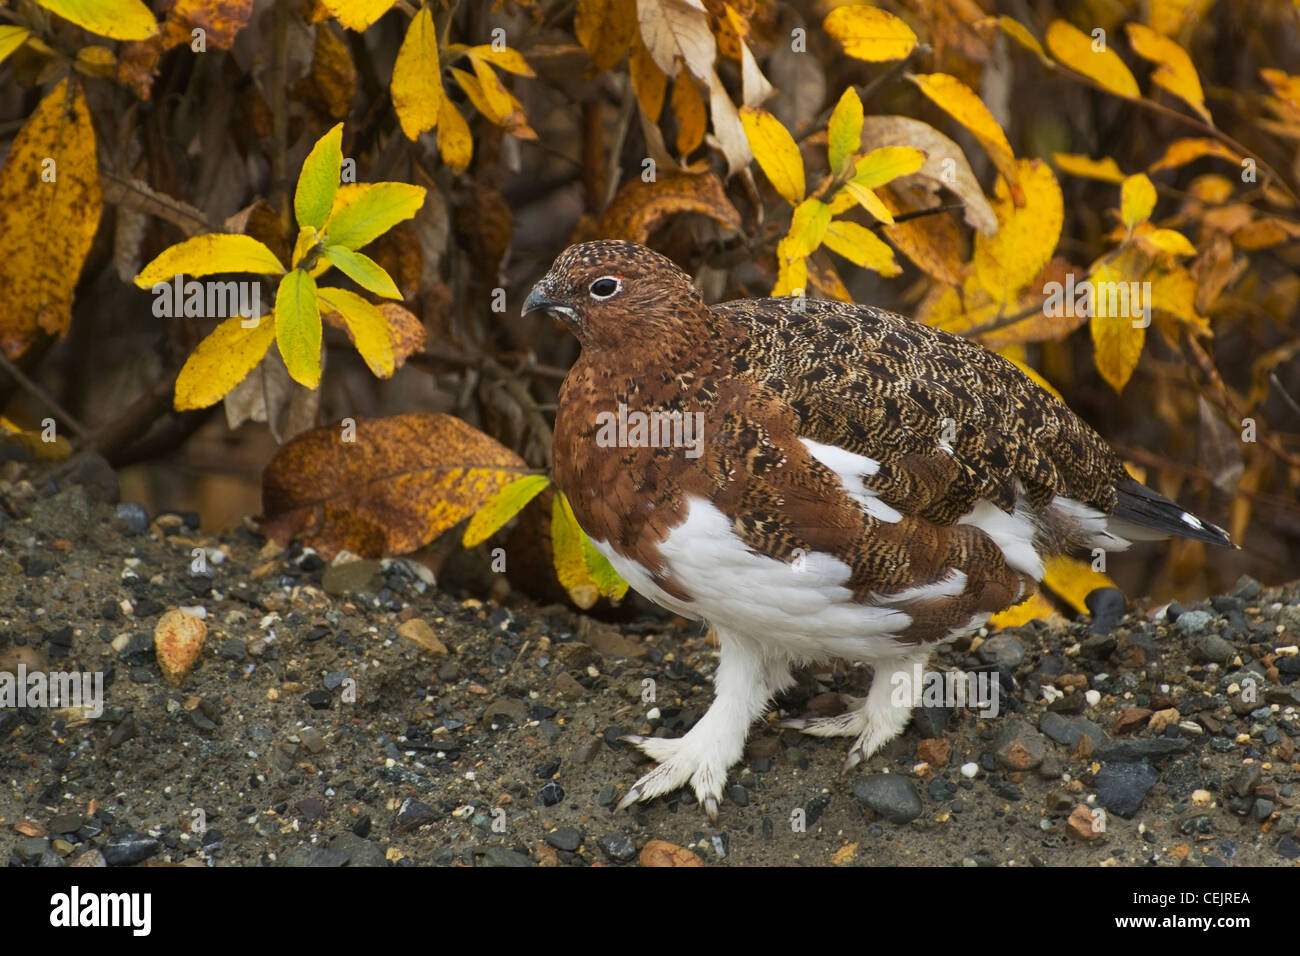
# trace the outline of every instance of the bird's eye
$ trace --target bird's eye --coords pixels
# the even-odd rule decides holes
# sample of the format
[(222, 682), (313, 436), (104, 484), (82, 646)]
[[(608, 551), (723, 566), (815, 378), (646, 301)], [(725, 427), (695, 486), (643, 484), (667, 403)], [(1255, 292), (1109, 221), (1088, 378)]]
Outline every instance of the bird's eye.
[(592, 283), (589, 290), (593, 298), (600, 300), (608, 299), (621, 290), (622, 285), (621, 280), (615, 277), (600, 277)]

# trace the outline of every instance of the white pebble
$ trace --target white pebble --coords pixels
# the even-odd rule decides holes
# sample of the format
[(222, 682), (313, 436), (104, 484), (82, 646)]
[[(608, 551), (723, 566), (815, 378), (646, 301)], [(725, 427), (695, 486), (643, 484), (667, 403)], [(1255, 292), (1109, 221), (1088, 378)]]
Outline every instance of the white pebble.
[(979, 772), (979, 765), (974, 762), (964, 763), (960, 768), (960, 773), (965, 777), (969, 779), (976, 777)]
[(650, 721), (659, 720), (661, 717), (661, 710), (657, 707), (652, 707), (646, 714), (646, 719)]
[(1090, 689), (1085, 692), (1085, 700), (1089, 706), (1095, 706), (1101, 701), (1101, 695), (1099, 691), (1092, 689)]

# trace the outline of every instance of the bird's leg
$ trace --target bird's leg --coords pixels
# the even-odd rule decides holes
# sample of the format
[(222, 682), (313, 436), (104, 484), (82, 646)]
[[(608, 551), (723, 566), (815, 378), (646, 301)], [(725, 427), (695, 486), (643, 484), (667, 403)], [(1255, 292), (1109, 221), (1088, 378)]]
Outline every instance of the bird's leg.
[(845, 772), (872, 755), (883, 745), (902, 733), (910, 718), (914, 704), (919, 701), (921, 687), (917, 680), (918, 673), (923, 671), (930, 651), (921, 649), (902, 655), (872, 661), (874, 673), (870, 690), (865, 698), (850, 698), (852, 709), (834, 717), (789, 719), (780, 722), (780, 726), (799, 730), (816, 737), (848, 736), (857, 738), (843, 765)]
[(766, 711), (770, 697), (792, 684), (788, 658), (766, 656), (756, 642), (718, 630), (721, 652), (715, 679), (715, 699), (706, 713), (683, 737), (674, 739), (632, 735), (624, 737), (657, 762), (656, 768), (638, 780), (619, 803), (619, 809), (672, 791), (689, 783), (711, 821), (716, 822), (719, 802), (729, 768), (741, 758), (750, 725)]

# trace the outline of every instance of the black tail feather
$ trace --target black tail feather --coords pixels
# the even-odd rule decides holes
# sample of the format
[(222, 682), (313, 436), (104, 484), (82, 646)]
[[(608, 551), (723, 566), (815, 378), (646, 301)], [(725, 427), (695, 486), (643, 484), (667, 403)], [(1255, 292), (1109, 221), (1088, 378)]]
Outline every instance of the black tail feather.
[(1112, 516), (1136, 525), (1166, 534), (1184, 537), (1223, 547), (1237, 547), (1224, 530), (1197, 517), (1155, 491), (1129, 477), (1117, 487), (1119, 501)]

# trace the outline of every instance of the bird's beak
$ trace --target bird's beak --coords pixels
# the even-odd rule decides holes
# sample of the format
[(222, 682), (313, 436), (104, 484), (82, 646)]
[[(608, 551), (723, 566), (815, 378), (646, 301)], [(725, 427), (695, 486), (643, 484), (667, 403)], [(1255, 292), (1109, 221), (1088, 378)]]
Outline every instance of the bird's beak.
[(571, 307), (559, 303), (552, 298), (547, 282), (543, 278), (530, 292), (522, 306), (522, 316), (537, 311), (545, 311), (559, 315), (568, 323), (576, 322), (576, 313)]

